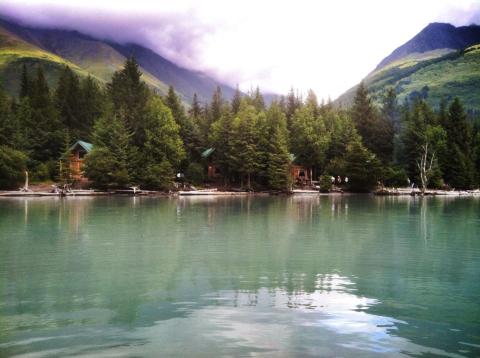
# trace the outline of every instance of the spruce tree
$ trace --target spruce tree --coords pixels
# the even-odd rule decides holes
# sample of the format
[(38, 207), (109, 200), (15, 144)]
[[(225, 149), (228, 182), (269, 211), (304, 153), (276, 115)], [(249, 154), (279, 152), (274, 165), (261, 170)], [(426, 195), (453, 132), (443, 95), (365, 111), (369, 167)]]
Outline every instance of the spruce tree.
[(267, 135), (268, 144), (267, 149), (266, 164), (265, 162), (267, 182), (269, 188), (280, 190), (287, 190), (290, 176), (289, 173), (289, 169), (290, 159), (288, 147), (288, 134), (285, 115), (278, 104), (273, 103), (266, 113)]
[[(186, 160), (183, 164), (183, 169), (186, 168), (191, 160), (199, 160), (200, 154), (200, 135), (199, 130), (193, 118), (186, 115), (184, 107), (179, 97), (175, 92), (173, 86), (170, 86), (167, 95), (165, 99), (165, 103), (171, 111), (177, 125), (179, 126), (180, 136), (185, 146), (187, 153)], [(198, 111), (198, 108), (194, 110)]]
[(232, 126), (232, 136), (231, 140), (232, 146), (232, 153), (231, 158), (234, 169), (240, 176), (242, 185), (245, 177), (247, 182), (247, 188), (251, 190), (251, 176), (262, 166), (259, 160), (258, 143), (259, 137), (258, 126), (258, 120), (256, 111), (253, 106), (245, 104), (241, 108), (236, 117), (234, 118)]
[(175, 174), (185, 156), (185, 152), (182, 140), (180, 136), (180, 128), (173, 117), (168, 107), (164, 105), (161, 99), (157, 97), (152, 97), (147, 104), (145, 129), (146, 139), (141, 155), (141, 161), (143, 169), (139, 175), (143, 184), (150, 188), (159, 189), (168, 189), (173, 181)]
[(380, 176), (380, 163), (374, 154), (369, 151), (366, 147), (364, 147), (360, 141), (356, 141), (348, 145), (345, 155), (345, 174), (349, 179), (348, 184), (349, 189), (356, 192), (366, 192), (371, 190), (376, 186)]
[(105, 105), (105, 100), (104, 95), (100, 89), (98, 83), (90, 76), (88, 76), (82, 80), (80, 84), (80, 93), (77, 132), (78, 138), (89, 141), (91, 137), (91, 133), (95, 122), (103, 113)]
[(233, 161), (234, 148), (233, 147), (233, 128), (232, 124), (233, 118), (230, 112), (225, 111), (220, 119), (212, 124), (209, 139), (210, 143), (215, 150), (213, 153), (213, 161), (219, 169), (223, 177), (225, 185), (229, 184), (233, 171), (234, 166)]
[(473, 145), (472, 129), (470, 125), (467, 121), (466, 115), (463, 106), (458, 98), (455, 98), (449, 107), (445, 125), (444, 125), (447, 135), (447, 143), (445, 152), (441, 160), (441, 165), (446, 183), (455, 188), (460, 189), (469, 189), (473, 187), (475, 183), (475, 165), (473, 159), (473, 154), (472, 143)]
[(55, 92), (54, 97), (55, 106), (63, 126), (68, 129), (74, 139), (80, 139), (81, 124), (79, 116), (82, 109), (80, 99), (80, 88), (78, 76), (66, 65), (60, 75)]
[(217, 86), (212, 96), (212, 99), (210, 104), (209, 117), (209, 124), (210, 124), (216, 121), (221, 117), (222, 113), (222, 109), (224, 102), (224, 100), (222, 96), (222, 92), (220, 86)]
[(287, 127), (290, 132), (292, 128), (293, 117), (297, 109), (301, 107), (301, 102), (298, 97), (295, 93), (293, 87), (292, 87), (289, 92), (286, 98), (285, 111), (286, 116), (287, 120)]
[(308, 167), (312, 167), (316, 174), (322, 172), (325, 166), (327, 157), (326, 156), (330, 141), (330, 137), (325, 125), (323, 117), (315, 117), (314, 109), (308, 106), (304, 106), (296, 111), (292, 119), (291, 138), (291, 148), (296, 157), (296, 161), (300, 164)]
[(260, 91), (260, 89), (257, 85), (255, 91), (251, 91), (250, 96), (249, 95), (251, 105), (255, 108), (257, 112), (264, 111), (265, 109), (265, 102), (263, 96)]
[(308, 92), (305, 105), (310, 108), (310, 109), (315, 117), (317, 117), (319, 114), (319, 108), (318, 101), (316, 95), (313, 90), (310, 89)]
[(27, 156), (22, 152), (14, 149), (4, 144), (0, 144), (0, 189), (14, 189), (18, 188), (23, 181), (25, 176), (25, 172), (27, 165)]
[(50, 94), (50, 90), (41, 67), (38, 67), (37, 74), (32, 84), (31, 106), (32, 108), (32, 123), (35, 127), (31, 134), (29, 141), (31, 145), (31, 157), (35, 160), (42, 162), (49, 160), (55, 161), (60, 157), (61, 151), (64, 128), (58, 118), (58, 114), (53, 104)]
[(95, 186), (100, 188), (117, 187), (122, 187), (131, 183), (132, 179), (132, 149), (130, 146), (130, 139), (132, 135), (128, 130), (126, 124), (126, 119), (116, 113), (111, 109), (96, 121), (92, 135), (93, 149), (85, 158), (84, 171), (86, 176), (93, 182)]
[(189, 113), (190, 118), (197, 124), (200, 117), (202, 114), (202, 109), (196, 93), (194, 93), (192, 103), (188, 113)]
[(238, 86), (237, 84), (236, 89), (234, 95), (231, 102), (232, 112), (233, 114), (237, 114), (240, 109), (241, 101), (242, 97)]
[(135, 145), (140, 146), (145, 142), (145, 135), (143, 125), (146, 105), (149, 97), (149, 91), (145, 83), (141, 78), (142, 73), (140, 72), (138, 64), (134, 57), (127, 59), (123, 68), (113, 74), (111, 82), (107, 84), (107, 89), (109, 96), (113, 103), (115, 114), (124, 116), (129, 129), (133, 132), (133, 141)]
[(384, 93), (382, 97), (382, 102), (381, 113), (383, 117), (387, 122), (392, 124), (395, 133), (400, 133), (400, 111), (397, 100), (397, 96), (394, 88), (388, 87)]
[(393, 158), (393, 125), (388, 121), (377, 113), (377, 111), (368, 95), (368, 90), (362, 81), (358, 87), (356, 93), (353, 106), (351, 110), (351, 115), (358, 132), (362, 138), (364, 144), (368, 149), (374, 153), (385, 163), (390, 162)]
[(20, 89), (19, 98), (22, 99), (31, 95), (32, 91), (31, 85), (32, 86), (30, 78), (25, 64), (22, 65), (22, 70), (20, 82)]

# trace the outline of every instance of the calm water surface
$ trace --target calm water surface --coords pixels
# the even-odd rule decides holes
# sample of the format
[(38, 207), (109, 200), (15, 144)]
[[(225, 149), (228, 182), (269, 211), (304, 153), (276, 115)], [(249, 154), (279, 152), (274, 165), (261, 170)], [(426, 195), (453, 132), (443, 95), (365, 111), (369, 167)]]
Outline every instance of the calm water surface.
[(480, 357), (480, 198), (376, 198), (367, 196), (323, 197), (212, 198), (158, 198), (0, 199), (0, 357), (170, 357), (260, 356), (283, 357), (340, 357), (417, 356)]

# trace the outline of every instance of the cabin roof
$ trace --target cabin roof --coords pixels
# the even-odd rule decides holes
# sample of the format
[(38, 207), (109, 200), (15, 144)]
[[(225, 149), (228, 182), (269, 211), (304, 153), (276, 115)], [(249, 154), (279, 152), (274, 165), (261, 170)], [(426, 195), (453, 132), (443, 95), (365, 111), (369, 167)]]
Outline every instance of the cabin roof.
[(87, 153), (91, 152), (92, 148), (93, 148), (93, 144), (80, 140), (79, 140), (73, 144), (69, 149), (68, 152), (72, 151), (78, 146), (82, 147)]
[(206, 149), (206, 150), (202, 152), (201, 156), (203, 157), (201, 158), (208, 158), (215, 150), (215, 148), (210, 148)]

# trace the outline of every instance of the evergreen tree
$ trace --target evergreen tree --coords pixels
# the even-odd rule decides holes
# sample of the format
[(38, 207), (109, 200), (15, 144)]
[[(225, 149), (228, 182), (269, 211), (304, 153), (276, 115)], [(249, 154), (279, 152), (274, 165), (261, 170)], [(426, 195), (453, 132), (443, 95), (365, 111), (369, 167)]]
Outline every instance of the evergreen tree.
[(438, 187), (441, 176), (441, 172), (438, 163), (439, 153), (442, 153), (445, 143), (446, 133), (439, 124), (431, 108), (427, 105), (425, 101), (421, 100), (414, 103), (412, 110), (405, 118), (405, 129), (402, 135), (402, 140), (405, 152), (404, 159), (405, 168), (409, 177), (419, 183), (423, 183), (425, 187), (432, 182)]
[(189, 110), (189, 115), (192, 120), (197, 124), (200, 117), (202, 114), (202, 110), (199, 100), (198, 102), (198, 97), (196, 93), (194, 93), (192, 102), (191, 106)]
[(288, 147), (288, 134), (285, 115), (278, 104), (274, 103), (273, 102), (266, 114), (267, 134), (268, 143), (266, 161), (265, 165), (266, 169), (267, 184), (269, 188), (280, 190), (284, 190), (288, 189), (289, 179), (290, 179), (289, 172), (290, 157)]
[(326, 162), (326, 156), (330, 141), (330, 137), (322, 117), (315, 117), (313, 107), (305, 106), (296, 111), (292, 119), (291, 138), (291, 148), (296, 157), (296, 161), (302, 165), (313, 168), (317, 175), (324, 169)]
[[(45, 162), (49, 160), (55, 161), (60, 157), (62, 145), (63, 132), (63, 128), (58, 118), (58, 114), (56, 111), (51, 98), (49, 88), (42, 69), (40, 66), (37, 71), (37, 75), (32, 84), (31, 106), (32, 108), (32, 123), (35, 127), (31, 134), (29, 141), (31, 145), (31, 157), (38, 162)], [(53, 168), (57, 168), (55, 163)], [(54, 174), (51, 170), (50, 175)]]
[(286, 98), (285, 111), (286, 116), (287, 120), (287, 127), (290, 132), (292, 128), (293, 117), (297, 109), (301, 107), (301, 102), (298, 97), (299, 96), (296, 96), (293, 88), (291, 88)]
[(232, 144), (233, 132), (232, 122), (233, 120), (231, 113), (226, 111), (219, 120), (213, 123), (211, 127), (211, 132), (209, 137), (209, 141), (215, 150), (213, 154), (213, 160), (220, 170), (224, 180), (225, 184), (228, 184), (231, 178), (233, 171), (233, 157), (234, 149)]
[(472, 142), (473, 144), (472, 129), (467, 120), (463, 106), (458, 98), (455, 98), (449, 107), (444, 127), (447, 135), (447, 143), (445, 152), (441, 159), (441, 165), (446, 183), (455, 188), (460, 189), (471, 189), (475, 183), (475, 166), (473, 158)]
[(318, 101), (316, 95), (313, 90), (310, 89), (308, 92), (305, 105), (310, 109), (315, 117), (318, 117), (319, 113), (319, 109)]
[(371, 151), (376, 154), (378, 158), (382, 160), (382, 162), (387, 163), (393, 159), (393, 128), (392, 123), (388, 122), (385, 118), (379, 116), (368, 95), (367, 89), (363, 82), (361, 82), (357, 89), (353, 106), (351, 112), (352, 118), (356, 126), (358, 132), (362, 137), (364, 145)]
[(25, 64), (22, 65), (22, 70), (20, 82), (20, 89), (19, 98), (22, 99), (31, 95), (32, 91), (31, 85), (32, 86), (30, 78)]
[[(346, 113), (342, 112), (329, 111), (324, 115), (324, 119), (327, 132), (329, 133), (330, 139), (327, 153), (327, 157), (330, 161), (338, 158), (342, 158), (345, 154), (348, 146), (354, 142), (359, 142), (361, 139), (357, 132), (354, 124), (350, 117)], [(329, 173), (333, 175), (337, 173)]]
[(88, 76), (81, 81), (80, 86), (79, 110), (78, 117), (77, 132), (78, 138), (89, 141), (91, 137), (91, 133), (95, 122), (102, 114), (105, 106), (105, 102), (104, 95), (100, 89), (98, 83), (90, 76)]
[(257, 86), (255, 90), (250, 93), (249, 97), (250, 101), (249, 101), (252, 106), (254, 107), (257, 112), (264, 111), (265, 109), (265, 102), (263, 96), (260, 91), (259, 87)]
[(477, 188), (480, 184), (480, 131), (477, 130), (475, 135), (474, 138), (475, 138), (474, 145), (474, 155), (476, 174), (476, 182)]
[(13, 189), (17, 188), (22, 182), (24, 178), (27, 164), (27, 156), (22, 152), (2, 144), (0, 144), (0, 189)]
[(251, 190), (251, 180), (252, 174), (256, 172), (261, 166), (257, 144), (259, 139), (258, 132), (258, 119), (256, 111), (253, 106), (245, 104), (240, 109), (232, 124), (232, 137), (231, 142), (232, 148), (231, 159), (235, 171), (240, 174), (241, 184), (243, 185), (244, 176), (246, 176), (247, 182), (247, 188)]
[(81, 111), (79, 77), (66, 65), (60, 75), (55, 92), (54, 97), (55, 106), (59, 116), (59, 118), (65, 128), (68, 128), (74, 139), (80, 139), (80, 124), (79, 115)]
[(86, 176), (93, 182), (96, 187), (104, 188), (111, 187), (122, 187), (131, 183), (132, 175), (132, 149), (130, 146), (130, 141), (132, 134), (127, 130), (126, 119), (109, 109), (105, 114), (96, 121), (92, 135), (93, 149), (85, 158), (84, 171)]
[(382, 116), (387, 122), (392, 124), (395, 133), (400, 133), (400, 117), (401, 115), (397, 100), (395, 89), (391, 87), (388, 87), (383, 95), (382, 99), (382, 103), (381, 112)]
[(345, 168), (344, 175), (349, 178), (348, 185), (349, 189), (356, 192), (364, 192), (372, 190), (377, 185), (380, 175), (380, 163), (374, 154), (364, 147), (360, 141), (356, 141), (348, 145), (345, 157)]
[[(167, 95), (165, 99), (165, 103), (171, 111), (174, 119), (178, 126), (179, 126), (180, 136), (185, 146), (187, 153), (186, 160), (199, 160), (200, 154), (200, 135), (199, 130), (192, 118), (186, 115), (184, 107), (174, 89), (173, 86), (170, 86)], [(185, 168), (189, 165), (188, 161), (185, 161), (183, 167)]]
[(19, 140), (19, 144), (18, 149), (25, 151), (29, 151), (32, 147), (36, 130), (36, 126), (33, 120), (33, 111), (31, 106), (29, 97), (25, 97), (21, 99), (16, 111), (15, 115), (16, 119), (19, 129), (18, 136)]
[(217, 86), (216, 90), (214, 91), (210, 105), (209, 116), (209, 125), (214, 122), (221, 118), (222, 112), (222, 108), (224, 104), (224, 100), (222, 96), (222, 92), (220, 86)]
[(74, 176), (81, 173), (76, 173), (72, 171), (71, 166), (71, 155), (70, 150), (72, 143), (69, 129), (67, 128), (64, 134), (64, 143), (61, 157), (59, 163), (59, 179), (61, 183), (66, 184), (71, 184)]
[(144, 170), (139, 175), (143, 184), (150, 188), (164, 189), (168, 189), (171, 185), (175, 176), (175, 169), (179, 168), (181, 162), (185, 157), (185, 153), (182, 141), (180, 135), (180, 129), (167, 106), (165, 106), (160, 98), (154, 97), (149, 100), (147, 106), (145, 132), (146, 132), (146, 141), (141, 156), (141, 160)]
[(7, 96), (4, 91), (0, 88), (0, 144), (5, 145), (12, 145), (12, 136), (14, 133), (15, 128), (12, 125), (12, 119), (11, 100)]
[(107, 84), (107, 89), (109, 96), (113, 103), (115, 113), (124, 117), (129, 128), (133, 133), (133, 141), (135, 145), (140, 146), (145, 142), (145, 135), (143, 125), (146, 105), (149, 97), (149, 92), (145, 82), (141, 80), (141, 73), (136, 59), (132, 57), (126, 60), (126, 61), (123, 69), (115, 72), (112, 77), (111, 82)]
[(240, 109), (241, 101), (242, 97), (238, 86), (237, 84), (236, 89), (234, 95), (231, 102), (232, 112), (234, 115), (237, 114)]

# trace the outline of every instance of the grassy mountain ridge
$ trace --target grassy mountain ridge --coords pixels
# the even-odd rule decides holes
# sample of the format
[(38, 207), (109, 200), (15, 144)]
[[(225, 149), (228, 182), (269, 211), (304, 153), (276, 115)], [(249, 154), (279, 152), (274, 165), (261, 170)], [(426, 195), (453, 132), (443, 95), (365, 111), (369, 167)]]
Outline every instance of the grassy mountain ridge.
[(415, 53), (423, 53), (440, 49), (444, 49), (461, 50), (480, 42), (480, 26), (475, 25), (456, 27), (450, 24), (444, 23), (431, 23), (410, 40), (396, 49), (388, 56), (381, 61), (374, 70), (378, 70), (395, 61), (404, 58), (410, 54)]
[[(74, 71), (83, 76), (90, 74), (102, 83), (108, 82), (114, 72), (121, 69), (127, 57), (132, 55), (136, 56), (146, 83), (160, 93), (165, 94), (170, 84), (174, 86), (185, 101), (189, 102), (196, 92), (201, 100), (209, 99), (218, 82), (208, 76), (201, 73), (181, 68), (152, 51), (139, 45), (123, 45), (97, 39), (77, 32), (58, 29), (42, 29), (26, 27), (0, 18), (0, 77), (3, 86), (10, 94), (14, 95), (18, 94), (19, 74), (24, 63), (31, 69), (40, 65), (44, 68), (48, 82), (53, 85), (58, 77), (59, 71), (64, 65), (69, 65)], [(231, 97), (234, 91), (230, 86), (220, 84), (226, 97)]]
[(19, 89), (19, 81), (22, 65), (25, 64), (32, 69), (38, 66), (42, 66), (48, 75), (47, 80), (52, 86), (57, 80), (61, 70), (66, 65), (70, 66), (76, 73), (82, 76), (86, 76), (87, 72), (75, 64), (61, 57), (25, 41), (4, 28), (0, 27), (0, 82), (6, 91), (12, 94), (17, 94)]
[[(441, 97), (450, 100), (457, 96), (461, 99), (467, 109), (476, 111), (480, 110), (480, 48), (480, 27), (475, 25), (467, 27), (456, 28), (448, 24), (433, 24), (436, 26), (429, 25), (418, 35), (395, 51), (394, 54), (405, 54), (400, 58), (391, 55), (380, 62), (379, 66), (363, 80), (375, 102), (379, 102), (384, 89), (388, 87), (394, 87), (401, 103), (404, 99), (424, 98), (431, 106), (438, 107)], [(336, 105), (347, 107), (351, 105), (357, 86), (354, 86), (334, 101)], [(465, 48), (457, 49), (439, 47), (444, 45), (457, 46), (477, 40), (476, 43)], [(442, 28), (442, 34), (445, 35), (445, 29), (455, 29), (452, 36), (438, 36), (438, 28)], [(436, 30), (430, 36), (426, 35), (432, 28)], [(431, 48), (427, 51), (417, 51), (423, 48)], [(421, 39), (420, 43), (415, 43), (415, 39)], [(434, 41), (428, 45), (425, 40)], [(407, 49), (414, 52), (406, 53)], [(464, 33), (467, 37), (460, 37)]]

